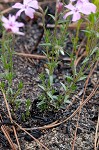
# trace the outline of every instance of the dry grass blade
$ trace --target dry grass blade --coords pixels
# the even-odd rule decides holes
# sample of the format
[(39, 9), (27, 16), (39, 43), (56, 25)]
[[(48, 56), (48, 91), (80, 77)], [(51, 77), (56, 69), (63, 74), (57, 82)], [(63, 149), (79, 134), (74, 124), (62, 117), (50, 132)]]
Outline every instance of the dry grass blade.
[[(40, 142), (38, 141), (40, 140), (38, 140), (29, 133), (19, 125), (17, 124), (18, 127), (25, 132), (32, 138), (34, 139), (32, 140), (34, 140), (41, 146), (45, 148), (45, 150), (50, 150)], [(6, 106), (9, 116), (11, 122), (13, 122), (10, 111), (6, 98), (6, 97), (2, 89), (1, 90), (3, 94), (4, 99)], [(20, 150), (21, 150), (19, 142), (17, 136), (16, 131), (13, 125), (13, 128), (14, 134), (18, 143), (19, 149)], [(7, 136), (6, 135), (6, 137), (7, 137)], [(13, 148), (13, 150), (14, 150), (14, 149)]]
[[(50, 150), (40, 142), (38, 141), (40, 140), (38, 140), (29, 133), (23, 128), (13, 120), (11, 121), (17, 126), (18, 126), (19, 129), (23, 131), (27, 134), (36, 142), (41, 146), (44, 148), (46, 149), (44, 150)], [(57, 121), (56, 121), (51, 124), (53, 124), (57, 123)], [(9, 118), (9, 117), (6, 113), (5, 115)], [(20, 148), (19, 150), (21, 150)], [(4, 112), (4, 111), (3, 110), (3, 112)]]
[[(4, 99), (8, 113), (11, 123), (13, 122), (12, 119), (9, 107), (8, 103), (6, 99), (6, 96), (2, 88), (1, 89)], [(18, 145), (19, 150), (21, 150), (21, 149), (18, 138), (16, 132), (16, 130), (14, 126), (12, 126), (15, 137)]]
[[(77, 23), (72, 23), (67, 27), (71, 30), (78, 28), (77, 27)], [(51, 29), (55, 28), (55, 24), (47, 24), (47, 26), (46, 27)], [(80, 27), (80, 29), (85, 29), (86, 27), (86, 23), (82, 23)], [(63, 26), (60, 24), (56, 26), (58, 27), (56, 28), (60, 28), (59, 29)], [(43, 27), (43, 23), (39, 23), (39, 26), (42, 27)]]
[(86, 56), (86, 52), (83, 52), (81, 56), (77, 58), (77, 61), (76, 59), (74, 63), (75, 65), (76, 68), (78, 64), (82, 58)]
[(40, 140), (38, 140), (34, 137), (28, 132), (18, 124), (17, 123), (13, 121), (19, 128), (19, 129), (23, 131), (27, 134), (36, 142), (41, 146), (44, 148), (46, 149), (44, 150), (49, 150), (47, 147), (40, 142), (38, 141)]
[(36, 59), (47, 59), (47, 57), (43, 55), (30, 54), (22, 53), (16, 53), (14, 54), (22, 57), (26, 57)]
[(7, 130), (5, 125), (3, 125), (2, 124), (1, 129), (8, 141), (10, 145), (12, 150), (17, 150), (17, 149), (10, 136)]

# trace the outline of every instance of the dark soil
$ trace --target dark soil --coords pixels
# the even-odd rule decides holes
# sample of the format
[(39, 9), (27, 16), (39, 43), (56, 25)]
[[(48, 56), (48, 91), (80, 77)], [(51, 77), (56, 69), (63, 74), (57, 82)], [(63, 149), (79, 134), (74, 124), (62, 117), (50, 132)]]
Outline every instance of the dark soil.
[[(13, 117), (14, 120), (24, 128), (31, 128), (39, 127), (50, 124), (57, 120), (61, 121), (65, 119), (71, 115), (79, 106), (82, 98), (84, 87), (84, 82), (79, 82), (78, 87), (75, 93), (71, 96), (70, 100), (72, 103), (72, 105), (66, 104), (63, 109), (53, 111), (49, 111), (41, 112), (37, 107), (38, 100), (38, 96), (41, 92), (41, 90), (38, 86), (41, 82), (39, 78), (39, 74), (45, 69), (46, 65), (46, 60), (33, 59), (21, 57), (15, 54), (13, 58), (14, 66), (14, 71), (16, 75), (13, 81), (13, 87), (16, 88), (19, 81), (22, 81), (24, 86), (21, 93), (18, 98), (21, 102), (21, 106)], [(43, 130), (36, 129), (32, 130), (32, 129), (29, 132), (42, 143), (50, 150), (72, 150), (72, 145), (75, 131), (78, 118), (78, 113), (66, 122), (56, 127)], [(77, 136), (75, 144), (75, 150), (94, 150), (94, 143), (96, 127), (97, 122), (98, 118), (98, 107), (99, 103), (98, 101), (99, 95), (98, 91), (82, 109), (80, 115), (79, 123), (77, 131)], [(15, 52), (19, 52), (36, 54), (43, 55), (43, 49), (39, 44), (44, 42), (43, 35), (43, 29), (38, 25), (40, 20), (34, 20), (26, 23), (25, 32), (26, 33), (24, 37), (20, 36), (16, 36)], [(61, 57), (61, 62), (55, 71), (55, 86), (58, 90), (60, 87), (59, 81), (64, 81), (64, 75), (72, 74), (69, 66), (69, 62), (67, 60), (67, 55), (63, 56), (65, 57)], [(17, 133), (22, 150), (36, 150), (43, 149), (29, 136), (24, 132), (19, 130)], [(6, 115), (7, 113), (3, 99), (2, 93), (0, 91), (0, 114), (3, 118), (3, 122), (0, 120), (0, 126), (5, 125), (11, 127), (10, 121)], [(85, 98), (90, 94), (98, 80), (98, 66), (94, 72), (90, 79), (86, 92)], [(11, 150), (11, 149), (6, 139), (1, 130), (0, 131), (0, 150)], [(23, 120), (22, 113), (25, 113), (25, 103), (27, 99), (31, 100), (30, 116), (27, 119)], [(72, 44), (69, 36), (66, 42), (66, 50), (72, 51)], [(81, 31), (79, 38), (79, 44), (83, 40), (84, 36)], [(11, 137), (16, 144), (14, 135), (11, 132)], [(50, 18), (47, 18), (48, 23), (53, 23)], [(0, 72), (3, 72), (3, 68), (0, 64)], [(25, 22), (24, 15), (23, 17), (24, 18), (19, 18)], [(74, 31), (70, 31), (70, 34), (75, 32)], [(80, 66), (79, 64), (78, 70)], [(51, 31), (52, 33), (52, 28)]]

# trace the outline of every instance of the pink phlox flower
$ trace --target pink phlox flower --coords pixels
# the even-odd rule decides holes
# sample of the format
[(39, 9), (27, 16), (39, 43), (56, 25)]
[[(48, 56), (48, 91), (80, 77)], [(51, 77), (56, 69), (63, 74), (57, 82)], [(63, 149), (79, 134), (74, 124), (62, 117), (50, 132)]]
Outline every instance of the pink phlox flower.
[(16, 16), (21, 16), (19, 15), (23, 12), (25, 12), (26, 15), (32, 19), (34, 18), (35, 9), (38, 9), (39, 5), (38, 7), (38, 1), (36, 0), (24, 0), (23, 3), (24, 4), (18, 3), (17, 3), (13, 6), (12, 7), (17, 9), (21, 9), (17, 12)]
[(74, 21), (74, 22), (80, 19), (81, 17), (80, 11), (78, 6), (75, 5), (74, 7), (71, 3), (67, 5), (64, 6), (68, 9), (72, 11), (67, 12), (64, 16), (63, 18), (66, 19), (69, 15), (73, 15), (72, 21)]
[(92, 3), (89, 2), (89, 0), (78, 0), (76, 6), (77, 4), (80, 8), (80, 12), (84, 14), (88, 15), (92, 13), (95, 13), (96, 11), (96, 6)]
[(1, 19), (3, 23), (3, 25), (7, 31), (9, 31), (15, 33), (16, 34), (23, 35), (25, 34), (21, 32), (20, 33), (19, 28), (24, 26), (24, 24), (16, 21), (16, 16), (12, 15), (14, 16), (9, 15), (8, 20), (7, 18), (3, 16)]
[[(72, 5), (72, 3), (67, 4), (69, 5), (65, 5), (66, 8), (72, 11), (67, 12), (64, 16), (64, 20), (65, 19), (70, 15), (73, 15), (72, 21), (74, 21), (74, 22), (80, 19), (81, 17), (81, 13), (87, 15), (92, 14), (90, 13), (95, 13), (96, 11), (96, 6), (92, 3), (91, 3), (87, 0), (78, 0), (76, 4), (74, 5)], [(73, 1), (75, 0), (71, 0)]]

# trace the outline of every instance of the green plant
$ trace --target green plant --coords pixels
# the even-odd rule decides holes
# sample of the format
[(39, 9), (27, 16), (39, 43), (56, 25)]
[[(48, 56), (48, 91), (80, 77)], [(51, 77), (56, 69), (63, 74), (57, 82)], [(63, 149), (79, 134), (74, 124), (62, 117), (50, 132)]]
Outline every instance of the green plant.
[[(90, 14), (88, 18), (87, 17), (87, 25), (86, 30), (82, 30), (85, 32), (87, 41), (86, 47), (85, 52), (86, 50), (85, 57), (80, 64), (80, 68), (81, 69), (77, 70), (77, 65), (75, 65), (76, 60), (77, 62), (78, 56), (75, 54), (77, 53), (77, 49), (79, 49), (78, 41), (79, 39), (80, 26), (86, 19), (80, 19), (77, 24), (76, 36), (72, 37), (73, 48), (72, 52), (68, 52), (68, 56), (69, 56), (71, 61), (70, 66), (72, 71), (72, 75), (68, 76), (64, 76), (64, 83), (60, 82), (60, 90), (62, 86), (63, 90), (63, 92), (59, 90), (57, 92), (57, 90), (54, 86), (54, 72), (57, 67), (59, 63), (59, 60), (60, 54), (64, 55), (64, 42), (66, 41), (68, 34), (68, 26), (71, 21), (68, 19), (69, 20), (62, 22), (63, 21), (59, 20), (59, 15), (62, 15), (58, 13), (56, 8), (55, 16), (50, 15), (54, 20), (55, 21), (55, 25), (53, 33), (52, 34), (49, 30), (45, 28), (45, 24), (44, 27), (45, 43), (41, 44), (46, 50), (44, 53), (46, 55), (47, 59), (47, 63), (46, 67), (45, 72), (40, 74), (40, 79), (42, 82), (43, 83), (38, 86), (42, 89), (42, 92), (40, 96), (39, 97), (40, 102), (38, 103), (38, 107), (42, 110), (47, 110), (58, 109), (64, 105), (66, 103), (70, 103), (70, 98), (71, 94), (73, 94), (77, 88), (77, 84), (78, 82), (86, 79), (86, 71), (90, 70), (90, 60), (93, 64), (96, 61), (99, 55), (98, 52), (99, 48), (99, 44), (98, 46), (97, 43), (99, 36), (99, 12), (98, 12), (94, 14)], [(60, 31), (57, 28), (57, 24), (58, 26), (61, 22)], [(57, 35), (58, 31), (60, 32), (60, 35), (64, 35), (62, 37)], [(44, 14), (43, 18), (43, 22), (44, 24), (44, 19), (45, 13), (42, 14)]]

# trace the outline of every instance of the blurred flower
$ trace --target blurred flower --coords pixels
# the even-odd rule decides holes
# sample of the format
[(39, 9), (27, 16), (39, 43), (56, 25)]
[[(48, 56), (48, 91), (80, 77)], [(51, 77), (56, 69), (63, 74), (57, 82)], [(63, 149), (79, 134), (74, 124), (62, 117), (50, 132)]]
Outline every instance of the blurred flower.
[(26, 15), (32, 19), (34, 18), (35, 9), (38, 9), (38, 1), (36, 0), (24, 0), (23, 3), (24, 4), (18, 3), (17, 3), (13, 6), (12, 7), (17, 9), (21, 9), (17, 12), (16, 16), (21, 16), (19, 15), (23, 12), (25, 12)]
[(80, 6), (80, 12), (82, 12), (84, 14), (88, 15), (92, 13), (95, 13), (96, 11), (96, 6), (92, 3), (89, 2), (89, 0), (78, 0), (76, 6), (77, 4), (79, 8)]
[(15, 33), (16, 34), (23, 35), (25, 34), (21, 32), (20, 33), (19, 28), (24, 26), (24, 24), (16, 21), (16, 16), (11, 16), (10, 14), (7, 20), (7, 18), (3, 16), (1, 19), (3, 23), (3, 25), (7, 31)]
[(56, 8), (58, 13), (60, 13), (62, 11), (63, 7), (63, 3), (61, 2), (57, 2)]
[[(70, 15), (73, 15), (72, 21), (74, 21), (74, 22), (80, 19), (81, 17), (81, 13), (87, 15), (92, 14), (90, 13), (95, 13), (96, 11), (96, 6), (92, 3), (91, 3), (87, 0), (78, 0), (76, 4), (74, 5), (72, 5), (72, 3), (67, 4), (69, 5), (65, 5), (66, 8), (72, 11), (67, 12), (64, 16), (64, 20), (65, 19)], [(70, 0), (73, 1), (75, 0)]]
[(73, 15), (72, 21), (74, 21), (74, 22), (80, 19), (81, 17), (80, 11), (78, 7), (79, 6), (73, 6), (70, 2), (70, 4), (64, 6), (70, 10), (72, 11), (67, 12), (64, 16), (63, 18), (66, 19), (69, 15)]

